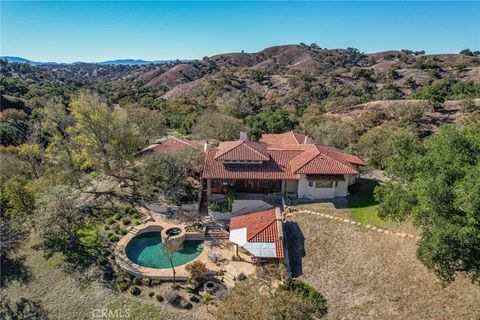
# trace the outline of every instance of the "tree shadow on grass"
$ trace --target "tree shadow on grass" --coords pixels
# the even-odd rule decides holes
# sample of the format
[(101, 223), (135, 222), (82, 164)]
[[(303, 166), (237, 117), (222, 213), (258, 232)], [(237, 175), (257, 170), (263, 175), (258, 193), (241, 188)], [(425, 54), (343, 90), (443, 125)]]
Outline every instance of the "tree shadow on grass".
[(379, 202), (375, 200), (374, 196), (374, 192), (375, 188), (379, 185), (379, 181), (368, 179), (356, 178), (356, 183), (349, 187), (349, 191), (350, 195), (348, 198), (348, 204), (350, 208), (363, 208), (373, 206), (379, 204)]
[(79, 278), (83, 278), (84, 280), (88, 280), (86, 276), (86, 271), (91, 267), (98, 264), (98, 260), (102, 256), (100, 249), (92, 250), (91, 248), (87, 248), (80, 243), (77, 238), (72, 236), (69, 242), (53, 242), (45, 241), (37, 244), (32, 247), (35, 250), (42, 251), (45, 259), (50, 259), (57, 253), (61, 254), (63, 259), (62, 268), (64, 272), (74, 275)]
[(20, 256), (12, 258), (1, 256), (1, 271), (0, 284), (2, 287), (7, 286), (9, 282), (13, 281), (17, 281), (22, 283), (26, 283), (30, 281), (32, 277), (32, 273), (30, 269), (27, 265), (25, 256)]
[(289, 260), (292, 277), (298, 277), (303, 273), (302, 262), (303, 257), (305, 257), (305, 249), (304, 245), (305, 239), (302, 231), (298, 223), (291, 221), (287, 221), (285, 224), (286, 235)]

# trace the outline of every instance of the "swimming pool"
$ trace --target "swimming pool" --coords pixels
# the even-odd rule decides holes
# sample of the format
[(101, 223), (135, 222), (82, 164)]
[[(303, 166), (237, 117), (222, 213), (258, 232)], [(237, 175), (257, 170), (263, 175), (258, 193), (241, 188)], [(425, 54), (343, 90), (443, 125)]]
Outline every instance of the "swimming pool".
[[(128, 258), (135, 263), (142, 266), (151, 268), (162, 269), (171, 268), (170, 262), (165, 254), (164, 247), (161, 238), (160, 232), (146, 232), (136, 236), (128, 243), (125, 251)], [(204, 241), (200, 240), (185, 240), (183, 243), (182, 249), (173, 254), (173, 262), (174, 266), (181, 266), (193, 260), (199, 256), (203, 249)]]

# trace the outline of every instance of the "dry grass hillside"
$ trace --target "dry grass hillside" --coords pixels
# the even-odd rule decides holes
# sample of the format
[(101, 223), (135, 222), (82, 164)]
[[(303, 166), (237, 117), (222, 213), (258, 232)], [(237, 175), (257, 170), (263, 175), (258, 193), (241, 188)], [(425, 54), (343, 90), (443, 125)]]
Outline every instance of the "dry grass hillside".
[(312, 285), (327, 298), (329, 311), (326, 319), (417, 319), (421, 320), (480, 319), (480, 286), (472, 284), (467, 279), (460, 277), (450, 285), (444, 288), (440, 286), (434, 274), (428, 271), (416, 258), (416, 242), (412, 239), (405, 239), (372, 231), (356, 226), (323, 218), (316, 215), (295, 213), (287, 222), (287, 235), (291, 257), (294, 262), (294, 272), (301, 279)]
[[(374, 101), (349, 107), (341, 108), (326, 113), (325, 116), (340, 122), (349, 123), (355, 122), (358, 124), (363, 123), (368, 130), (374, 127), (382, 127), (388, 130), (396, 130), (404, 125), (398, 122), (412, 122), (412, 125), (418, 125), (418, 131), (422, 132), (426, 135), (436, 131), (441, 124), (450, 124), (460, 126), (476, 121), (480, 121), (480, 99), (474, 99), (470, 100), (453, 100), (445, 101), (441, 110), (434, 110), (429, 103), (423, 100), (388, 100)], [(465, 106), (468, 103), (472, 104), (471, 109), (477, 111), (473, 112), (467, 111)]]

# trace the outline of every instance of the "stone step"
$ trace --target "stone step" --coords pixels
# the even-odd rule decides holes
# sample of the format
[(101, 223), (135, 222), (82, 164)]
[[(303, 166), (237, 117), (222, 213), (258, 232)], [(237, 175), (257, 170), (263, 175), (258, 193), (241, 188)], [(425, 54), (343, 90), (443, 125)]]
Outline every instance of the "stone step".
[(210, 239), (228, 239), (228, 237), (227, 236), (222, 234), (223, 235), (207, 235), (206, 234), (205, 239), (209, 240)]

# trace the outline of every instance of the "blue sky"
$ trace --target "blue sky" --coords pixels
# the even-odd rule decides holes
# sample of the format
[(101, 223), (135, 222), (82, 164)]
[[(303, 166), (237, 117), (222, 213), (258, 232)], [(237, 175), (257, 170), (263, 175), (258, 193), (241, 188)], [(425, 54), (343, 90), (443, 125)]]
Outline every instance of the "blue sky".
[(192, 59), (219, 53), (238, 51), (254, 52), (273, 45), (316, 42), (320, 47), (335, 48), (355, 47), (366, 53), (394, 49), (424, 50), (428, 53), (456, 53), (465, 48), (480, 50), (480, 2), (382, 2), (378, 1), (364, 2), (219, 2), (142, 2), (138, 1), (106, 2), (95, 1), (83, 2), (42, 2), (1, 1), (1, 55), (21, 56), (35, 61), (57, 61), (62, 62), (85, 61), (98, 61), (123, 58), (131, 58), (152, 60), (181, 58)]

